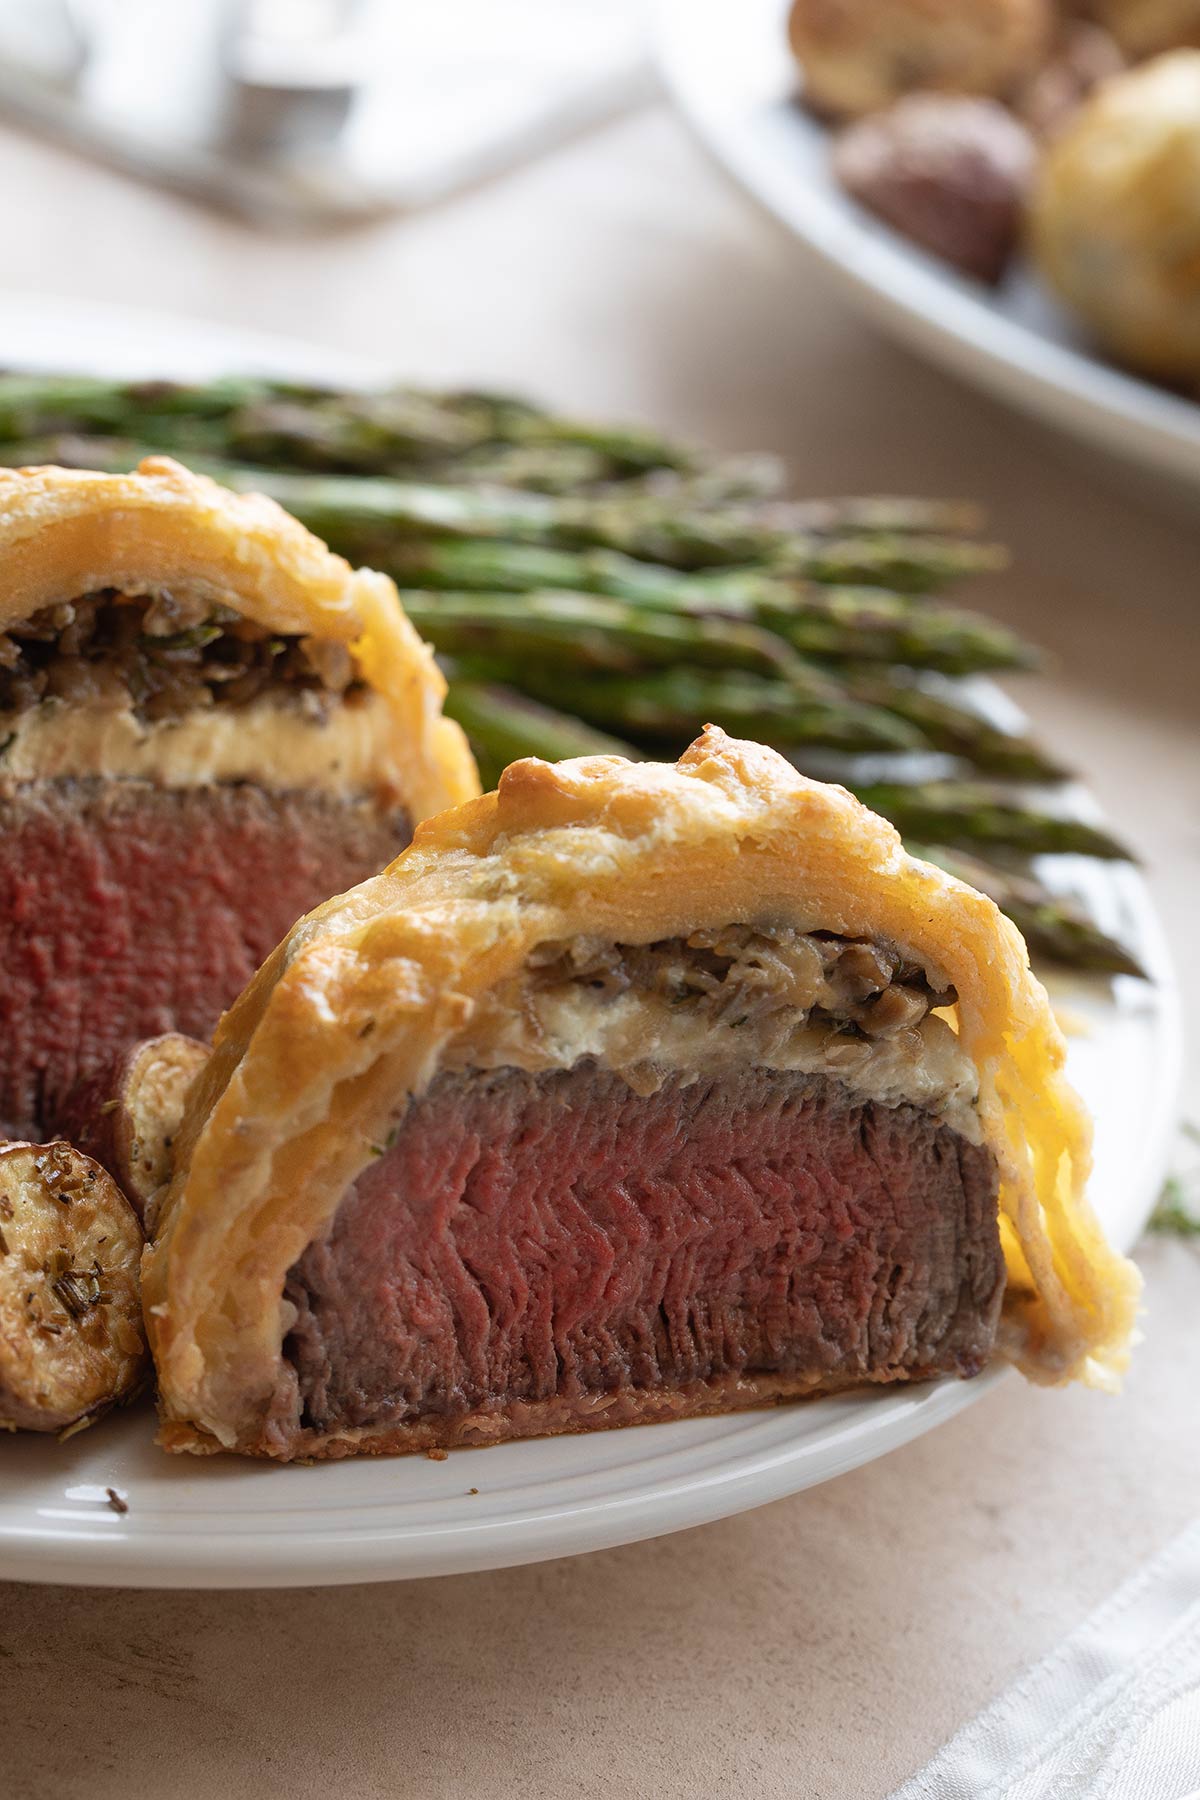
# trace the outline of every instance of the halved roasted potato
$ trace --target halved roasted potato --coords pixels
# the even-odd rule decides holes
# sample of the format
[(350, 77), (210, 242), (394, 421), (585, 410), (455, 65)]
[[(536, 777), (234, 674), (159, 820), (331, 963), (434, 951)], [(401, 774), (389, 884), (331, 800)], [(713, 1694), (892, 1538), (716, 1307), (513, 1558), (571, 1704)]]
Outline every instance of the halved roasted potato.
[(0, 1428), (56, 1431), (83, 1424), (138, 1389), (149, 1367), (140, 1296), (139, 1267), (144, 1238), (135, 1212), (109, 1174), (99, 1164), (62, 1141), (43, 1145), (10, 1142), (0, 1145)]
[(111, 1174), (148, 1231), (152, 1226), (147, 1214), (156, 1191), (170, 1180), (172, 1148), (190, 1085), (207, 1060), (210, 1047), (180, 1033), (169, 1033), (139, 1042), (120, 1057), (114, 1065), (80, 1084), (67, 1100), (55, 1124), (62, 1136), (105, 1168)]

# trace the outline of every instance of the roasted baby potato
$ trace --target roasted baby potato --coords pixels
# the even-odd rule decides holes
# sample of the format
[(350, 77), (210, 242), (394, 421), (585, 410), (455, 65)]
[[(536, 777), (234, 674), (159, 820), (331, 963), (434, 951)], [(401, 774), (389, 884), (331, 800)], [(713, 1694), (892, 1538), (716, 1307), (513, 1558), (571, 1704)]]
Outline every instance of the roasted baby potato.
[(789, 42), (803, 71), (805, 98), (816, 111), (835, 118), (853, 118), (880, 110), (904, 95), (920, 89), (996, 97), (1010, 93), (1037, 68), (1048, 49), (1055, 17), (1049, 0), (795, 0), (789, 16)]
[(135, 1213), (109, 1174), (97, 1163), (62, 1141), (43, 1145), (7, 1142), (0, 1146), (0, 1428), (53, 1431), (84, 1424), (136, 1390), (146, 1376), (149, 1361), (142, 1319), (139, 1273), (143, 1236)]
[(147, 1211), (157, 1190), (170, 1179), (172, 1147), (192, 1081), (208, 1059), (208, 1046), (179, 1033), (168, 1033), (136, 1044), (108, 1069), (80, 1084), (69, 1096), (54, 1124), (61, 1135), (104, 1167), (111, 1174), (148, 1230)]
[(834, 150), (834, 170), (843, 187), (859, 202), (911, 240), (971, 276), (990, 283), (1000, 280), (1019, 237), (1024, 202), (1036, 160), (1033, 141), (1025, 127), (996, 101), (922, 93), (904, 98), (883, 112), (855, 123), (843, 132)]
[(1088, 325), (1099, 342), (1121, 360), (1161, 378), (1193, 383), (1200, 375), (1200, 51), (1179, 50), (1103, 83), (1042, 159), (1031, 197), (1030, 242), (1036, 261), (1051, 285)]

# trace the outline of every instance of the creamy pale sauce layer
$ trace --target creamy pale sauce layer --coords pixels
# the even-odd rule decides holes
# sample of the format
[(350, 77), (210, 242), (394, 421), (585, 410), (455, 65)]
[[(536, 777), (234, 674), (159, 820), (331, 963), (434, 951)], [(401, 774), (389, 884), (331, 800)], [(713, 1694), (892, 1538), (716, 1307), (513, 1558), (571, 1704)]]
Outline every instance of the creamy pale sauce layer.
[(0, 759), (0, 776), (23, 780), (75, 777), (142, 778), (172, 789), (246, 780), (277, 788), (303, 787), (329, 791), (388, 791), (390, 730), (385, 699), (374, 692), (356, 695), (331, 708), (327, 717), (312, 717), (293, 695), (264, 696), (237, 707), (209, 707), (155, 722), (141, 721), (131, 709), (100, 704), (70, 705), (50, 700), (8, 719), (0, 718), (0, 739), (9, 739)]
[(717, 1017), (706, 1006), (678, 1005), (656, 995), (633, 991), (611, 995), (574, 983), (545, 989), (529, 984), (512, 984), (483, 1000), (465, 1033), (444, 1053), (441, 1066), (466, 1070), (513, 1066), (536, 1072), (570, 1067), (588, 1057), (618, 1072), (637, 1092), (652, 1093), (670, 1076), (701, 1078), (752, 1066), (832, 1077), (863, 1098), (887, 1105), (910, 1103), (926, 1109), (971, 1142), (980, 1142), (977, 1073), (947, 1018), (931, 1012), (913, 1026), (874, 1039), (847, 1035), (836, 1023), (796, 1010), (790, 1019), (778, 1012), (737, 1022)]

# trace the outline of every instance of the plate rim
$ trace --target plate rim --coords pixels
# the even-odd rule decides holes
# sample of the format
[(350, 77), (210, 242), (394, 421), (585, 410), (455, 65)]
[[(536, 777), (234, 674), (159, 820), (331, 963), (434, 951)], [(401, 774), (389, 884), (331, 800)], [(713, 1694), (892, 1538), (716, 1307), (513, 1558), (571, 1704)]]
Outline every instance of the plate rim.
[(954, 272), (865, 213), (833, 186), (811, 183), (799, 168), (785, 168), (765, 155), (747, 128), (746, 116), (712, 104), (707, 88), (693, 78), (698, 33), (709, 33), (715, 49), (733, 31), (746, 34), (753, 54), (786, 57), (781, 21), (787, 0), (653, 0), (652, 14), (658, 66), (672, 101), (700, 144), (752, 199), (792, 233), (875, 318), (915, 350), (998, 398), (1118, 456), (1192, 484), (1200, 483), (1200, 404), (1131, 373), (1080, 346), (1056, 342), (990, 304), (987, 291)]
[[(280, 1535), (272, 1544), (267, 1523), (239, 1527), (232, 1507), (233, 1530), (205, 1534), (185, 1519), (176, 1530), (137, 1536), (137, 1521), (99, 1513), (91, 1526), (0, 1522), (0, 1579), (120, 1588), (227, 1589), (333, 1585), (483, 1571), (590, 1552), (707, 1524), (814, 1486), (899, 1448), (971, 1406), (1016, 1372), (995, 1364), (972, 1382), (944, 1383), (861, 1395), (848, 1418), (821, 1439), (773, 1445), (740, 1460), (722, 1453), (722, 1419), (712, 1420), (712, 1468), (659, 1480), (618, 1497), (602, 1495), (550, 1511), (522, 1503), (519, 1518), (453, 1520), (432, 1534), (427, 1527), (355, 1528), (344, 1523)], [(25, 321), (32, 337), (60, 330), (64, 318), (89, 327), (94, 344), (106, 329), (120, 332), (161, 373), (163, 353), (155, 338), (187, 344), (215, 367), (262, 367), (353, 383), (385, 378), (389, 370), (371, 359), (288, 338), (140, 307), (105, 306), (48, 296), (0, 298), (0, 343)], [(1120, 890), (1133, 932), (1154, 980), (1151, 1027), (1159, 1081), (1153, 1115), (1142, 1125), (1144, 1191), (1117, 1240), (1127, 1249), (1148, 1217), (1170, 1161), (1183, 1067), (1182, 1007), (1163, 926), (1143, 876), (1131, 867)], [(752, 1437), (756, 1422), (772, 1421), (790, 1409), (731, 1414), (730, 1434)], [(684, 1429), (686, 1424), (658, 1426), (647, 1444)], [(640, 1441), (651, 1430), (595, 1435)], [(34, 367), (39, 358), (10, 353), (14, 366)], [(325, 1513), (353, 1513), (353, 1505), (334, 1500)], [(88, 335), (82, 328), (66, 345), (79, 352)], [(62, 358), (86, 367), (104, 353)], [(325, 1465), (331, 1472), (364, 1467), (364, 1463)], [(266, 1474), (286, 1482), (282, 1469)]]

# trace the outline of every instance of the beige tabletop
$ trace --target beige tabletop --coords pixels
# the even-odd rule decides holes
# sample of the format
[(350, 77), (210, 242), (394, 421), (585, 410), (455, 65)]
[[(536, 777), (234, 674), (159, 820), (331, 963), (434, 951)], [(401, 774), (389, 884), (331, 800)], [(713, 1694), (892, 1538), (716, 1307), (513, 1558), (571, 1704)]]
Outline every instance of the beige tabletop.
[[(0, 1790), (6, 1800), (447, 1797), (733, 1796), (877, 1800), (1023, 1667), (1047, 1649), (1198, 1509), (1200, 1250), (1157, 1239), (1145, 1246), (1146, 1336), (1124, 1398), (1036, 1391), (1013, 1379), (924, 1441), (824, 1487), (725, 1522), (621, 1550), (494, 1574), (373, 1587), (195, 1595), (0, 1587)], [(1020, 689), (1055, 748), (1086, 770), (1119, 827), (1144, 853), (1193, 1008), (1200, 1003), (1196, 894), (1200, 888), (1200, 534), (1185, 512), (889, 346), (711, 169), (665, 111), (652, 108), (422, 218), (321, 242), (265, 240), (16, 137), (0, 136), (0, 252), (6, 289), (124, 299), (379, 354), (408, 376), (530, 386), (561, 406), (640, 418), (726, 446), (785, 452), (798, 490), (969, 493), (984, 500), (1017, 561), (976, 597), (1059, 653), (1056, 672)]]

